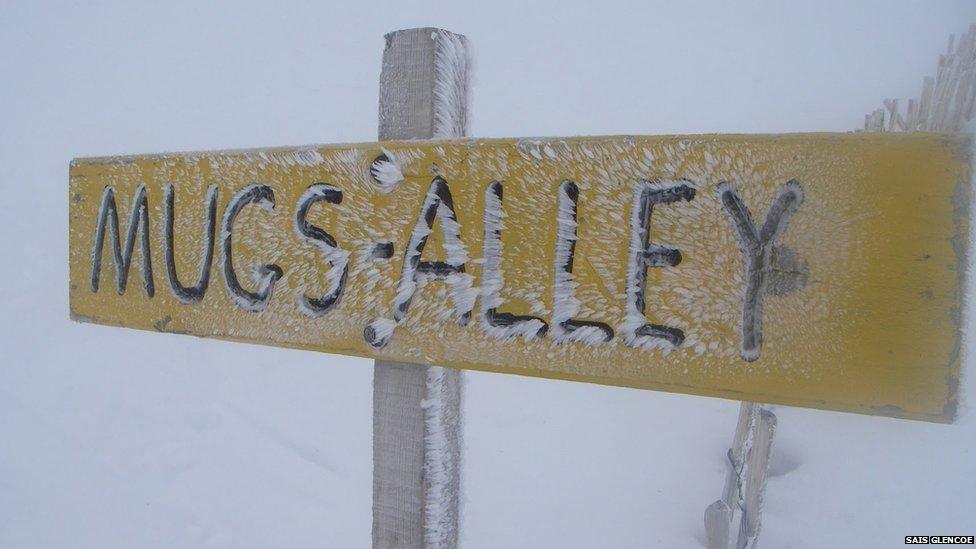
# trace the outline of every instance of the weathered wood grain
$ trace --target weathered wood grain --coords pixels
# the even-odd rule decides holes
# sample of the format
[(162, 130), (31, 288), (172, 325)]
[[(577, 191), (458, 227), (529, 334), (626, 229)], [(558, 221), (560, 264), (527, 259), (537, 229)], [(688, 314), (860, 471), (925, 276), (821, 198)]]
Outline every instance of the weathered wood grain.
[[(410, 362), (451, 366), (935, 421), (951, 421), (955, 413), (961, 331), (962, 276), (968, 262), (969, 140), (947, 135), (804, 134), (776, 136), (682, 136), (401, 142), (77, 160), (69, 176), (71, 315), (80, 320)], [(173, 184), (175, 268), (184, 285), (193, 285), (201, 266), (207, 186), (217, 187), (216, 211), (226, 218), (228, 201), (250, 185), (265, 184), (274, 192), (273, 209), (245, 205), (233, 221), (232, 266), (243, 289), (256, 295), (272, 281), (273, 295), (262, 305), (236, 295), (228, 282), (225, 253), (215, 253), (210, 286), (198, 304), (179, 301), (164, 277), (164, 186)], [(156, 291), (150, 299), (144, 289), (141, 237), (132, 236), (132, 257), (125, 293), (117, 292), (111, 238), (102, 249), (99, 291), (92, 290), (94, 236), (106, 187), (113, 189), (124, 238), (139, 184), (144, 186)], [(319, 201), (306, 210), (308, 223), (332, 235), (341, 251), (328, 250), (296, 230), (297, 205), (315, 183), (341, 190), (342, 202)], [(334, 290), (343, 264), (349, 267), (339, 302), (325, 313), (310, 316), (302, 298), (319, 298)], [(434, 224), (420, 259), (425, 268), (403, 270), (408, 247), (421, 241), (424, 202)], [(454, 217), (443, 199), (449, 191)], [(383, 154), (393, 162), (373, 164)]]

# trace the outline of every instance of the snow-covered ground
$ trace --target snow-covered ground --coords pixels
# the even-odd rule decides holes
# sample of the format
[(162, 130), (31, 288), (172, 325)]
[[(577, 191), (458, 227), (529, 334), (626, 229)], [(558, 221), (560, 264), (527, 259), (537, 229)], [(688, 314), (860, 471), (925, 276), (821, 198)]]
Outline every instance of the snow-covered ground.
[[(374, 140), (382, 34), (398, 28), (436, 25), (468, 35), (475, 51), (471, 134), (481, 136), (850, 130), (885, 97), (915, 97), (951, 33), (961, 33), (976, 17), (974, 2), (633, 2), (310, 2), (228, 3), (219, 7), (191, 2), (0, 2), (0, 254), (6, 270), (0, 300), (0, 547), (369, 547), (371, 521), (371, 362), (344, 357), (78, 324), (67, 319), (67, 167), (74, 156)], [(702, 511), (720, 495), (737, 402), (490, 374), (467, 373), (465, 403), (462, 539), (463, 547), (701, 547)], [(971, 326), (960, 417), (949, 426), (781, 407), (761, 544), (765, 547), (895, 547), (909, 534), (976, 534), (976, 423)]]

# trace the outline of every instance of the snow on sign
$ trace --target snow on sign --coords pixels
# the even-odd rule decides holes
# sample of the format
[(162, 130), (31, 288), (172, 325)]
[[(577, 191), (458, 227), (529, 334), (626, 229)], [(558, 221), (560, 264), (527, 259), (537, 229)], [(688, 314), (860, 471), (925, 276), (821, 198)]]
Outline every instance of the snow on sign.
[(70, 297), (72, 317), (90, 322), (395, 360), (936, 421), (953, 420), (960, 357), (962, 282), (968, 238), (969, 141), (945, 135), (807, 134), (776, 136), (621, 137), (403, 142), (87, 159), (73, 161), (70, 172)]

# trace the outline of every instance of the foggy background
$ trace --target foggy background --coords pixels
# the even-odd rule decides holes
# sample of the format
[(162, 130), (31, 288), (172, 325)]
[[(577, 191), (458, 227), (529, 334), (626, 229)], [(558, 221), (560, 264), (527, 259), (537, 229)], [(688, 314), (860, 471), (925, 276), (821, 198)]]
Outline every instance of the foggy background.
[[(952, 33), (961, 34), (976, 18), (973, 1), (665, 2), (226, 2), (0, 2), (0, 251), (4, 268), (0, 325), (0, 547), (369, 547), (371, 526), (371, 360), (73, 323), (67, 319), (67, 165), (72, 157), (376, 140), (378, 82), (384, 32), (433, 25), (467, 35), (474, 52), (470, 135), (483, 137), (853, 130), (886, 97), (916, 97)], [(738, 402), (486, 373), (465, 372), (462, 547), (702, 547), (702, 513), (721, 493)], [(884, 547), (901, 545), (906, 534), (976, 534), (976, 422), (970, 321), (959, 419), (950, 426), (781, 407), (760, 544), (764, 547)]]

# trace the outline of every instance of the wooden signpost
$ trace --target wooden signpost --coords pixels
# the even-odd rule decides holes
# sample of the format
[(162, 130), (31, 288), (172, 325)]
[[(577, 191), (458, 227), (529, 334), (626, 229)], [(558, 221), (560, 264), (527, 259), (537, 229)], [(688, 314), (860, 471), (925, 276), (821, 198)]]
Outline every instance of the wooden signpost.
[[(373, 510), (372, 541), (374, 549), (397, 548), (453, 549), (457, 547), (460, 509), (462, 374), (460, 370), (433, 365), (420, 365), (379, 359), (374, 362), (373, 391)], [(414, 28), (386, 34), (380, 78), (378, 128), (379, 140), (453, 138), (466, 136), (469, 70), (467, 39), (461, 35), (435, 28)], [(386, 157), (387, 164), (378, 163), (374, 175), (383, 182), (385, 170), (393, 170), (396, 164)], [(395, 170), (387, 174), (396, 180)]]
[(934, 134), (810, 134), (774, 136), (626, 137), (385, 143), (78, 160), (72, 164), (70, 179), (71, 312), (78, 320), (378, 358), (936, 421), (950, 421), (954, 415), (960, 343), (961, 274), (966, 263), (969, 140)]
[[(380, 93), (380, 143), (81, 159), (71, 162), (69, 186), (70, 302), (72, 318), (82, 321), (375, 358), (373, 547), (456, 547), (459, 471), (459, 371), (436, 365), (722, 397), (744, 401), (729, 457), (730, 471), (722, 496), (704, 514), (708, 547), (754, 547), (758, 536), (766, 469), (777, 418), (757, 401), (940, 422), (954, 420), (960, 362), (963, 279), (969, 251), (970, 139), (953, 134), (828, 134), (563, 138), (488, 140), (458, 139), (466, 130), (467, 67), (464, 37), (436, 29), (412, 29), (388, 34)], [(966, 87), (956, 101), (969, 111), (930, 108), (924, 99), (909, 111), (905, 129), (946, 128), (972, 116), (972, 91)], [(959, 51), (976, 51), (976, 30), (971, 29)], [(868, 127), (882, 129), (884, 112), (868, 117)], [(952, 98), (946, 78), (934, 95)]]

